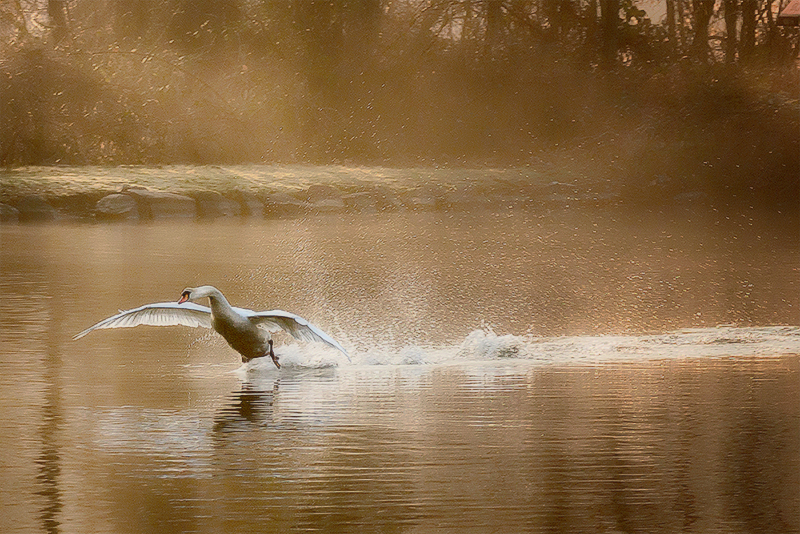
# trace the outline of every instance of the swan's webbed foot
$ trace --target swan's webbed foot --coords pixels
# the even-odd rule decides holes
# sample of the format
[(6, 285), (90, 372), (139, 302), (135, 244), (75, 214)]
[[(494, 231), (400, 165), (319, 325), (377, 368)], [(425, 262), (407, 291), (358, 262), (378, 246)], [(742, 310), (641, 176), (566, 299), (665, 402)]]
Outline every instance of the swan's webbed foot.
[(278, 358), (275, 354), (273, 350), (273, 343), (272, 339), (268, 339), (269, 348), (269, 352), (268, 354), (271, 358), (276, 367), (280, 370), (281, 366), (278, 360)]

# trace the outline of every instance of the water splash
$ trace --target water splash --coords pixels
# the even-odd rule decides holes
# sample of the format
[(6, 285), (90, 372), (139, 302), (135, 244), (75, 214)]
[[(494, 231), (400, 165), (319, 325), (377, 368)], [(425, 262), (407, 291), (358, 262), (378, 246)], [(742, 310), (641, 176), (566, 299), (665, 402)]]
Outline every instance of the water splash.
[[(800, 326), (752, 327), (748, 328), (726, 327), (681, 330), (661, 334), (545, 337), (529, 335), (496, 334), (488, 325), (470, 332), (461, 342), (439, 346), (410, 344), (396, 348), (373, 343), (365, 350), (352, 352), (352, 364), (335, 351), (311, 345), (290, 344), (281, 346), (278, 351), (282, 367), (287, 370), (318, 369), (353, 366), (429, 365), (507, 360), (529, 361), (544, 364), (587, 364), (614, 361), (687, 358), (750, 357), (769, 357), (800, 353)], [(271, 361), (259, 359), (243, 365), (238, 371), (244, 373), (277, 371)]]

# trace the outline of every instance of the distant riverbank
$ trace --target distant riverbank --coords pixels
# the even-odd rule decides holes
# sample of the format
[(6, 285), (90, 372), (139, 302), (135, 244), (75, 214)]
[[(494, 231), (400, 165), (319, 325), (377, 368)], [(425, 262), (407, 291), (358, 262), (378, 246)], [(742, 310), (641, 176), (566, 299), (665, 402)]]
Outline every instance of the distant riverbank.
[[(504, 169), (398, 168), (293, 165), (68, 167), (25, 167), (0, 173), (0, 214), (4, 223), (73, 219), (136, 220), (171, 218), (272, 217), (341, 212), (378, 212), (388, 210), (440, 210), (505, 209), (519, 207), (553, 207), (639, 205), (646, 207), (695, 206), (718, 207), (722, 200), (700, 190), (681, 189), (666, 178), (656, 178), (643, 185), (646, 195), (604, 177), (592, 177), (574, 170), (553, 167)], [(776, 203), (776, 208), (791, 211), (796, 199), (783, 199), (785, 207)]]

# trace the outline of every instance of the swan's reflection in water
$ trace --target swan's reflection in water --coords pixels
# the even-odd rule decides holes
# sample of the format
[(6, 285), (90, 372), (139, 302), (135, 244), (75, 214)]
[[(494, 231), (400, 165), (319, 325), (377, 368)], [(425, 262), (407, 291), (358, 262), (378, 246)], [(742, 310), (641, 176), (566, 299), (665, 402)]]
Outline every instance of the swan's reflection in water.
[[(331, 532), (425, 530), (431, 524), (447, 531), (479, 532), (634, 531), (708, 530), (706, 525), (740, 523), (742, 530), (796, 532), (796, 469), (787, 468), (797, 456), (797, 357), (783, 359), (642, 361), (597, 367), (520, 366), (499, 363), (492, 366), (403, 366), (395, 368), (296, 371), (245, 379), (214, 415), (210, 479), (233, 511), (227, 518), (248, 517), (251, 524), (271, 522), (275, 531), (295, 529)], [(753, 461), (753, 451), (764, 450), (774, 461)], [(751, 496), (748, 488), (774, 488)]]
[(219, 410), (214, 418), (213, 429), (214, 434), (239, 431), (244, 431), (255, 428), (269, 426), (273, 421), (273, 405), (279, 390), (280, 379), (276, 378), (272, 384), (271, 389), (267, 388), (268, 384), (255, 384), (251, 382), (243, 382), (239, 390), (230, 394), (224, 407)]
[[(777, 349), (763, 350), (757, 331), (674, 332), (682, 326), (796, 324), (798, 236), (782, 219), (744, 214), (740, 217), (582, 210), (538, 214), (526, 209), (496, 215), (416, 213), (204, 224), (92, 225), (47, 225), (2, 227), (0, 292), (0, 529), (4, 532), (421, 532), (799, 532), (800, 370), (795, 329), (774, 331)], [(227, 282), (231, 297), (248, 305), (269, 304), (269, 295), (280, 295), (280, 305), (300, 312), (360, 352), (354, 364), (328, 370), (308, 368), (343, 362), (282, 343), (278, 348), (284, 370), (229, 375), (237, 360), (221, 340), (198, 339), (196, 330), (131, 329), (72, 343), (70, 337), (98, 319), (98, 310), (138, 304), (179, 289), (201, 272)], [(525, 345), (492, 345), (497, 338), (471, 336), (480, 323), (503, 333), (567, 336), (572, 333), (659, 332), (628, 344), (533, 340)], [(491, 347), (530, 347), (532, 360), (523, 355)]]
[[(414, 523), (420, 512), (413, 500), (412, 453), (400, 445), (409, 441), (410, 436), (380, 415), (360, 413), (360, 407), (350, 403), (347, 381), (333, 369), (313, 369), (280, 373), (280, 378), (256, 373), (243, 378), (239, 388), (226, 397), (224, 405), (216, 411), (212, 426), (212, 464), (214, 484), (227, 488), (235, 484), (235, 498), (228, 501), (226, 507), (241, 507), (243, 515), (251, 514), (254, 501), (265, 522), (277, 528), (351, 533), (355, 524), (369, 531), (385, 531)], [(362, 417), (370, 421), (361, 425)]]

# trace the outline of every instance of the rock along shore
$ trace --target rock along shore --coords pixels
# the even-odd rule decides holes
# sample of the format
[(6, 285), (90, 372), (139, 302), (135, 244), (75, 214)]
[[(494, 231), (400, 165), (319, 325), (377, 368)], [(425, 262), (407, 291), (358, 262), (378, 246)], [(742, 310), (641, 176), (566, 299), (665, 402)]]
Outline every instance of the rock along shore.
[(587, 187), (560, 174), (526, 170), (392, 169), (300, 166), (178, 167), (57, 168), (28, 168), (0, 173), (0, 222), (7, 224), (64, 220), (135, 221), (174, 219), (260, 218), (288, 217), (330, 213), (375, 213), (389, 211), (504, 209), (529, 206), (567, 206), (571, 204), (612, 204), (618, 200), (617, 196), (597, 186)]

